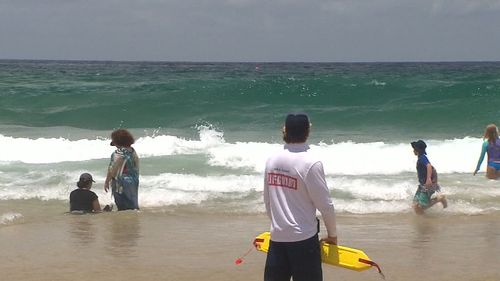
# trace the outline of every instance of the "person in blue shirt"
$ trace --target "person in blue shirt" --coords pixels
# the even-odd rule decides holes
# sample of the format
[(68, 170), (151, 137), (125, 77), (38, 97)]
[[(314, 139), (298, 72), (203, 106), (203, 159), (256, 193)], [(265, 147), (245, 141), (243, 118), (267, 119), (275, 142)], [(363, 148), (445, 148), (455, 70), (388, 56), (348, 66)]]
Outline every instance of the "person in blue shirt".
[(436, 169), (431, 164), (427, 157), (426, 150), (427, 144), (422, 140), (411, 142), (411, 144), (414, 153), (418, 158), (416, 165), (417, 173), (419, 184), (413, 200), (413, 208), (417, 214), (423, 214), (424, 211), (439, 202), (443, 204), (443, 208), (447, 208), (447, 201), (445, 196), (440, 193), (440, 187), (438, 184), (438, 179)]
[(497, 127), (495, 124), (490, 124), (486, 127), (483, 138), (483, 143), (481, 153), (475, 170), (473, 175), (476, 175), (479, 170), (484, 159), (485, 154), (489, 155), (488, 156), (486, 173), (486, 177), (490, 179), (497, 179), (500, 175), (500, 140)]

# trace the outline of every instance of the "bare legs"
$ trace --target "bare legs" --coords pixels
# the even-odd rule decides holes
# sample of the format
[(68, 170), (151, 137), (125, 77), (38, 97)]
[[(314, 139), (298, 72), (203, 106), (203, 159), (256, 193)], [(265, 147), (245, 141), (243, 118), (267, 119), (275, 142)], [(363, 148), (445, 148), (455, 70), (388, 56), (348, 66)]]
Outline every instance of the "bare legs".
[(489, 179), (498, 179), (496, 178), (500, 177), (500, 171), (498, 171), (494, 168), (490, 166), (488, 166), (486, 172), (486, 177)]
[(429, 208), (438, 203), (441, 203), (443, 207), (443, 208), (447, 208), (447, 200), (444, 194), (438, 193), (436, 197), (431, 199), (429, 204), (428, 205), (424, 207), (419, 204), (415, 202), (413, 205), (413, 208), (416, 214), (421, 215), (425, 212), (423, 211)]

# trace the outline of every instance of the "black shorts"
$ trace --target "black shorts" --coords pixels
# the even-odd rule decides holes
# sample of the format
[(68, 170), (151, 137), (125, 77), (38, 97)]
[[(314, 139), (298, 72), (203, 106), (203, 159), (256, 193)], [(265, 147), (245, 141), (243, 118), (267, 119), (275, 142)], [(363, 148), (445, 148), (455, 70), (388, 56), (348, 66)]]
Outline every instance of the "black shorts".
[(317, 234), (312, 237), (303, 241), (291, 242), (278, 242), (270, 241), (269, 252), (268, 250), (264, 275), (264, 281), (289, 281), (292, 276), (294, 281), (322, 281), (321, 253), (320, 249), (320, 245)]

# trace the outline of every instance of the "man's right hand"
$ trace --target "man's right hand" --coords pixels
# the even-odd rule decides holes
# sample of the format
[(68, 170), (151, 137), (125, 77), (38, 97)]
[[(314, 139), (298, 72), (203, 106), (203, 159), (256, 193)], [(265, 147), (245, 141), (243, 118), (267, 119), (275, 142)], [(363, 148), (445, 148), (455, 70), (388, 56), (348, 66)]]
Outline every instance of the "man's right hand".
[(321, 239), (320, 242), (325, 242), (325, 243), (337, 245), (337, 236), (333, 237), (332, 236), (328, 236), (328, 237)]

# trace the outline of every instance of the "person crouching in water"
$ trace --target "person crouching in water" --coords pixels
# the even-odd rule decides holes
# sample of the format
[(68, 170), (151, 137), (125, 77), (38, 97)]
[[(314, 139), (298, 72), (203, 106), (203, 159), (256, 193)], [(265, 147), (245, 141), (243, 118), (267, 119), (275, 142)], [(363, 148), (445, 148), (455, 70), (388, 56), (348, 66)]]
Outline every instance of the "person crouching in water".
[[(417, 214), (423, 214), (424, 210), (428, 209), (438, 202), (442, 202), (443, 208), (447, 208), (447, 201), (445, 196), (440, 193), (440, 187), (438, 184), (438, 178), (436, 170), (431, 164), (426, 155), (426, 148), (427, 146), (423, 140), (411, 142), (411, 144), (414, 153), (418, 158), (416, 165), (417, 173), (419, 184), (413, 200), (413, 208)], [(432, 196), (435, 194), (436, 192), (436, 196)]]
[[(73, 190), (70, 194), (70, 212), (84, 213), (101, 212), (101, 209), (98, 197), (94, 192), (90, 190), (94, 181), (91, 174), (87, 173), (82, 173), (77, 184), (78, 189)], [(111, 211), (112, 206), (106, 205), (103, 211)]]

